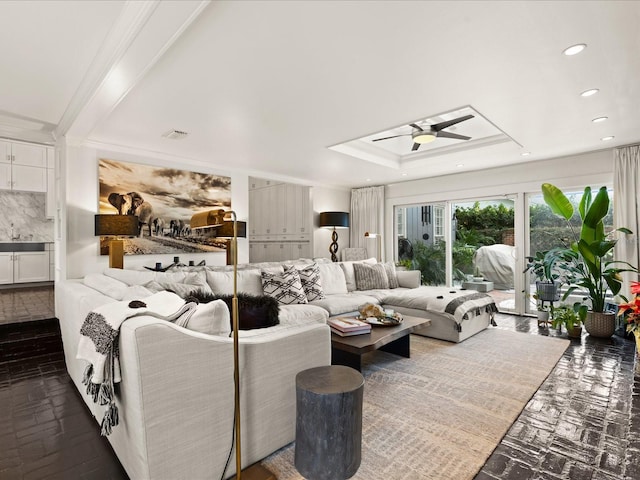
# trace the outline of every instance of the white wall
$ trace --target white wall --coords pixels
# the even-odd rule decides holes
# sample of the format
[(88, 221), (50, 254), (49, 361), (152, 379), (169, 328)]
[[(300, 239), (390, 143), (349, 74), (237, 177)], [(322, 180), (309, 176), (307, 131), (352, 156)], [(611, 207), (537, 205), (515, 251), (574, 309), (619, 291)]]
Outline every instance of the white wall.
[[(66, 174), (61, 186), (66, 193), (65, 205), (66, 235), (62, 235), (61, 255), (64, 265), (62, 278), (78, 278), (93, 272), (100, 272), (108, 266), (108, 257), (99, 255), (99, 238), (94, 236), (94, 216), (98, 211), (98, 159), (103, 158), (121, 161), (168, 167), (229, 176), (232, 180), (232, 206), (239, 220), (246, 221), (248, 217), (248, 176), (218, 168), (213, 168), (184, 159), (169, 158), (162, 156), (143, 156), (126, 152), (99, 149), (88, 146), (67, 146), (64, 157)], [(226, 261), (226, 253), (196, 253), (190, 254), (181, 252), (176, 254), (152, 255), (127, 255), (124, 260), (125, 268), (133, 268), (145, 266), (154, 266), (157, 261), (165, 265), (172, 263), (174, 255), (179, 255), (182, 263), (193, 260), (197, 263), (204, 259), (208, 265), (224, 265)], [(239, 239), (238, 258), (240, 263), (248, 263), (248, 246), (247, 239)]]
[[(319, 257), (330, 258), (329, 247), (331, 243), (331, 238), (332, 230), (324, 228), (318, 228), (320, 212), (329, 211), (337, 211), (350, 212), (351, 195), (350, 190), (340, 189), (334, 189), (323, 187), (312, 187), (312, 196), (314, 233), (313, 244), (314, 248), (313, 257), (315, 258)], [(337, 231), (339, 236), (338, 243), (339, 247), (337, 255), (340, 259), (340, 252), (342, 248), (349, 247), (349, 231), (345, 229), (341, 229)]]

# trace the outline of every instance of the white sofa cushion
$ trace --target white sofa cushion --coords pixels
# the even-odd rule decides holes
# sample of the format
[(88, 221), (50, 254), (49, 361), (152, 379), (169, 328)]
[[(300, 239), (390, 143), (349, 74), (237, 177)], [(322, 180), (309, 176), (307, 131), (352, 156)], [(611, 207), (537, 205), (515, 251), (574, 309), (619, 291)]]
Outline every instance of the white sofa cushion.
[(116, 279), (102, 274), (94, 273), (86, 275), (83, 280), (83, 283), (87, 286), (107, 296), (117, 300), (122, 300), (128, 287), (127, 284)]
[[(254, 295), (263, 295), (262, 281), (260, 270), (254, 269), (238, 270), (237, 282), (238, 292)], [(212, 271), (206, 270), (206, 276), (207, 282), (214, 294), (223, 295), (233, 295), (233, 271)]]
[(377, 260), (373, 257), (368, 259), (360, 261), (352, 261), (340, 262), (339, 265), (343, 270), (345, 277), (347, 289), (348, 293), (357, 290), (355, 275), (353, 264), (356, 263), (377, 264)]
[(185, 328), (202, 333), (213, 335), (227, 336), (231, 332), (230, 323), (230, 313), (228, 308), (223, 300), (215, 300), (208, 303), (202, 303), (197, 305), (195, 311), (189, 319)]
[(294, 305), (280, 305), (279, 312), (279, 317), (280, 325), (294, 326), (307, 325), (313, 323), (325, 323), (329, 316), (328, 312), (324, 309), (318, 306), (309, 304), (298, 304)]
[(336, 263), (319, 263), (318, 266), (319, 269), (321, 282), (325, 295), (342, 294), (348, 293), (344, 270)]
[(321, 307), (328, 311), (331, 316), (338, 315), (350, 312), (357, 311), (360, 306), (366, 303), (380, 304), (379, 302), (374, 296), (363, 295), (359, 293), (348, 293), (346, 294), (337, 294), (328, 296), (324, 299), (311, 302), (313, 305)]
[(151, 281), (178, 283), (183, 282), (187, 274), (185, 271), (167, 272), (158, 272), (139, 270), (133, 270), (110, 268), (108, 268), (103, 271), (105, 275), (116, 279), (129, 285), (143, 285)]

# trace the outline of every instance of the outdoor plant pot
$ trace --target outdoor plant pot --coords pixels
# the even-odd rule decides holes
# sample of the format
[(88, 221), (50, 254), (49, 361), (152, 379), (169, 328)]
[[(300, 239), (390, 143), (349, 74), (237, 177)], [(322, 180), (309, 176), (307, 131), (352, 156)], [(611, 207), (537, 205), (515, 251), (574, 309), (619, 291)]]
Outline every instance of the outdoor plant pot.
[(614, 313), (593, 312), (589, 311), (584, 322), (585, 328), (588, 334), (599, 338), (609, 338), (614, 334), (616, 326), (616, 318)]

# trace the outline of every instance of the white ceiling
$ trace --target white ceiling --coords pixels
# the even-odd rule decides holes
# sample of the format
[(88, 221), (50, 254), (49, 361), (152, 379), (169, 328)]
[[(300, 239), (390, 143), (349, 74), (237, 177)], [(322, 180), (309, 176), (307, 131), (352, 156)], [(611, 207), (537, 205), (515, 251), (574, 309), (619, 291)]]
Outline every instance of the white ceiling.
[[(0, 30), (0, 136), (43, 142), (50, 131), (73, 139), (180, 157), (222, 168), (241, 169), (255, 176), (297, 179), (304, 182), (342, 186), (381, 184), (592, 151), (640, 141), (640, 28), (640, 2), (595, 1), (463, 2), (377, 2), (203, 1), (5, 2), (0, 2), (0, 17), (7, 28)], [(328, 147), (464, 108), (473, 108), (510, 141), (469, 143), (469, 147), (449, 149), (438, 138), (430, 151), (394, 162), (364, 159), (333, 151)], [(562, 56), (562, 49), (577, 43), (587, 43), (587, 50), (573, 57)], [(160, 136), (172, 128), (191, 133), (185, 140), (169, 140)], [(583, 99), (579, 93), (592, 87), (601, 89), (597, 95)], [(593, 124), (592, 118), (608, 116), (607, 122)], [(609, 142), (600, 141), (606, 135), (616, 136)], [(466, 134), (464, 122), (455, 131)]]

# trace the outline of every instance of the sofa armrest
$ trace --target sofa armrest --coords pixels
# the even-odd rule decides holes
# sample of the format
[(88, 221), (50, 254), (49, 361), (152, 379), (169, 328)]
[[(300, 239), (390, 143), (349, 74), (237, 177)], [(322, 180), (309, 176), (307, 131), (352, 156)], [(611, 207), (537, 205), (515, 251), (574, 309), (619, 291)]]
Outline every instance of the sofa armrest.
[(409, 271), (397, 271), (396, 273), (399, 285), (399, 287), (410, 288), (416, 288), (420, 287), (421, 283), (421, 274), (420, 270), (411, 270)]

